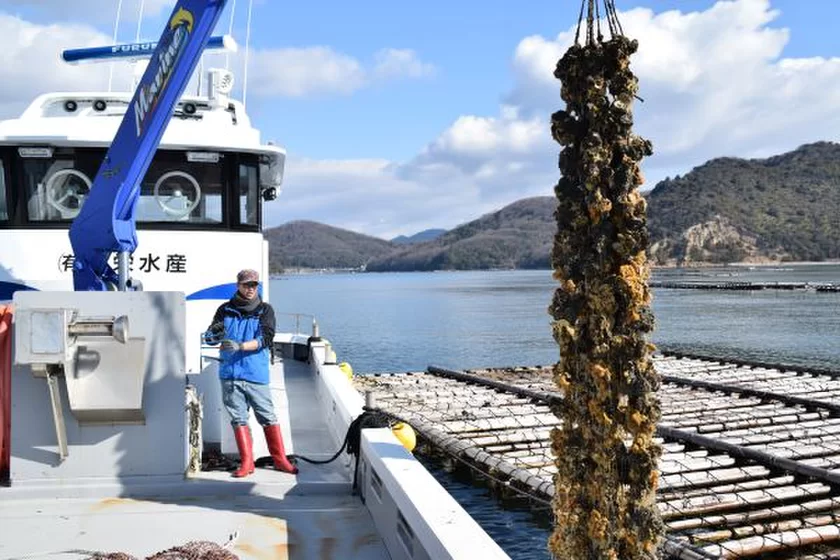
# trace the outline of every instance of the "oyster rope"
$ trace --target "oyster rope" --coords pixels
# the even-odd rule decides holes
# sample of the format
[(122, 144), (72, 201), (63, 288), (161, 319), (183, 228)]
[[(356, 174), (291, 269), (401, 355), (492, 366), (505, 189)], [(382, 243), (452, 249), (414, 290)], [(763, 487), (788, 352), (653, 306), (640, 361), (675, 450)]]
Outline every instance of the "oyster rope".
[[(550, 306), (553, 335), (560, 348), (560, 359), (554, 368), (554, 380), (566, 399), (555, 411), (562, 425), (551, 433), (556, 466), (554, 508), (556, 524), (548, 545), (555, 558), (590, 560), (638, 560), (655, 558), (663, 527), (655, 502), (661, 447), (653, 438), (661, 413), (656, 391), (661, 383), (651, 361), (652, 346), (645, 339), (654, 326), (648, 282), (646, 203), (637, 190), (643, 181), (638, 162), (652, 154), (652, 143), (632, 133), (632, 105), (638, 91), (638, 81), (628, 66), (639, 44), (623, 35), (613, 0), (583, 0), (574, 43), (558, 62), (554, 75), (561, 81), (561, 96), (567, 108), (552, 114), (551, 135), (563, 148), (558, 159), (562, 177), (555, 188), (557, 230), (551, 260), (558, 286)], [(600, 2), (611, 38), (605, 40), (600, 31)], [(585, 44), (578, 43), (586, 6)]]

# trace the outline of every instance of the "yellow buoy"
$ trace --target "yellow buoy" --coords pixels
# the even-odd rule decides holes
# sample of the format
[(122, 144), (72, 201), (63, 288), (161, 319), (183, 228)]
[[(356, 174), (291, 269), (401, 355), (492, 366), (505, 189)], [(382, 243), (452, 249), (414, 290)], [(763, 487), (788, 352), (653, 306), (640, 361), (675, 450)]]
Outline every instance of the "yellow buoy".
[(339, 366), (340, 370), (347, 376), (348, 380), (352, 380), (353, 376), (353, 370), (351, 366), (348, 362), (343, 362), (339, 364)]
[(392, 428), (392, 432), (395, 436), (409, 452), (412, 452), (416, 444), (416, 435), (412, 427), (405, 423), (397, 423)]

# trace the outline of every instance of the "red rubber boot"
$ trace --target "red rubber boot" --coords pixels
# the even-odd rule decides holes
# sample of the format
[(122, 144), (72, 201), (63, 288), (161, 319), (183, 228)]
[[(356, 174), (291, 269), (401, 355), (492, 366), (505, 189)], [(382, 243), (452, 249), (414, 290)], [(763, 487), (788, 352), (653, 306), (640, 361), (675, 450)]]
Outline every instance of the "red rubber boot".
[(255, 469), (253, 451), (253, 444), (250, 429), (246, 426), (234, 426), (234, 433), (241, 461), (239, 469), (232, 474), (232, 477), (238, 478), (245, 477), (253, 473)]
[(279, 425), (274, 424), (272, 425), (264, 426), (264, 431), (269, 451), (274, 462), (275, 469), (284, 472), (292, 474), (297, 474), (298, 470), (286, 457), (281, 431)]

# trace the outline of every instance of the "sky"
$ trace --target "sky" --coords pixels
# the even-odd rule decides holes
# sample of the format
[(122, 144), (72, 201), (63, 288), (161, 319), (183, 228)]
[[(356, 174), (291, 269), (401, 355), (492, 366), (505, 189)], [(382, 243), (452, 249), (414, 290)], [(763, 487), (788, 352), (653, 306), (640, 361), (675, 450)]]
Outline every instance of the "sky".
[[(477, 0), (398, 2), (391, 0), (286, 2), (281, 0), (253, 0), (246, 110), (264, 138), (287, 148), (286, 178), (279, 198), (266, 206), (264, 221), (269, 227), (295, 220), (312, 220), (387, 239), (436, 227), (449, 229), (525, 197), (551, 195), (558, 177), (557, 158), (560, 147), (550, 138), (550, 114), (563, 108), (553, 67), (573, 40), (580, 1), (536, 0)], [(716, 157), (767, 157), (818, 140), (840, 141), (840, 40), (836, 35), (840, 0), (615, 0), (625, 33), (640, 42), (630, 66), (639, 78), (642, 102), (635, 105), (635, 131), (653, 142), (655, 154), (643, 162), (646, 189)], [(112, 44), (118, 0), (0, 0), (0, 119), (16, 117), (38, 93), (108, 88), (108, 65), (68, 66), (59, 60), (61, 49)], [(157, 39), (173, 6), (173, 0), (122, 0), (117, 42)], [(214, 34), (232, 33), (241, 47), (245, 44), (248, 0), (229, 0)], [(244, 50), (229, 58), (236, 77), (235, 98), (243, 97)], [(114, 87), (128, 88), (130, 70), (119, 66), (115, 71)], [(225, 62), (218, 56), (207, 60), (208, 66)]]

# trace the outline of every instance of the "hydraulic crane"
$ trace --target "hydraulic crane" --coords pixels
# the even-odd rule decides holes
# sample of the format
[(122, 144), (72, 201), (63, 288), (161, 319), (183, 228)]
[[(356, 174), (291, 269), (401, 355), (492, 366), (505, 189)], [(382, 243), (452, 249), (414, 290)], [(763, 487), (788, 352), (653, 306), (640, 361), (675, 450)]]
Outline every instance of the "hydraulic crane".
[[(127, 290), (135, 288), (128, 277), (128, 258), (137, 246), (135, 213), (140, 193), (140, 183), (150, 165), (173, 111), (196, 66), (225, 5), (227, 0), (178, 0), (127, 109), (113, 141), (94, 179), (89, 197), (70, 227), (70, 238), (75, 258), (73, 273), (75, 291)], [(107, 261), (114, 252), (119, 254), (119, 266), (116, 272)]]

